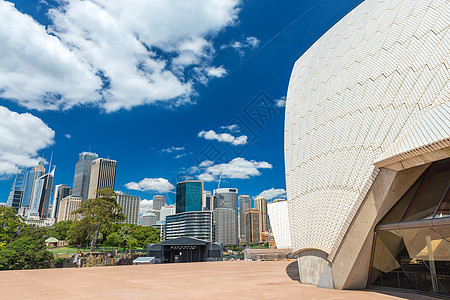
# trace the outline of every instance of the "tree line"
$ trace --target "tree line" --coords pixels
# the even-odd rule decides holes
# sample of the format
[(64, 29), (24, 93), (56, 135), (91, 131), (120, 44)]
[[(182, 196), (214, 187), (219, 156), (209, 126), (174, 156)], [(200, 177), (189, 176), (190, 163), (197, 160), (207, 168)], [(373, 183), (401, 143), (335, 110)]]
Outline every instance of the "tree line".
[(76, 221), (61, 221), (48, 228), (38, 227), (26, 224), (21, 216), (17, 216), (13, 208), (5, 207), (0, 207), (0, 270), (33, 269), (48, 268), (54, 257), (46, 248), (45, 239), (49, 237), (53, 237), (59, 240), (65, 240), (71, 245), (79, 247), (90, 247), (91, 251), (95, 250), (95, 245), (100, 245), (125, 248), (145, 248), (148, 243), (158, 243), (160, 233), (157, 228), (121, 223), (126, 217), (122, 212), (122, 208), (117, 204), (116, 195), (113, 190), (98, 190), (99, 197), (95, 199), (89, 199), (74, 212), (78, 217)]

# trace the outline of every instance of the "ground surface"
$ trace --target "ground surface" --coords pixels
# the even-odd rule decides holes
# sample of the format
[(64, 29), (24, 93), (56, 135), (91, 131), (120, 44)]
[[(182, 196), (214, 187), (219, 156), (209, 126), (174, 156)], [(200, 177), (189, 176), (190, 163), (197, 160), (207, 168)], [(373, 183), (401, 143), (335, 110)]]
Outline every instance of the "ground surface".
[(389, 294), (373, 291), (342, 291), (317, 288), (313, 286), (303, 285), (287, 276), (286, 269), (291, 261), (264, 262), (233, 261), (235, 262), (216, 262), (172, 264), (85, 268), (77, 269), (55, 269), (12, 271), (0, 271), (0, 299), (275, 299), (355, 299), (359, 300), (368, 299), (423, 299), (427, 297), (411, 294)]

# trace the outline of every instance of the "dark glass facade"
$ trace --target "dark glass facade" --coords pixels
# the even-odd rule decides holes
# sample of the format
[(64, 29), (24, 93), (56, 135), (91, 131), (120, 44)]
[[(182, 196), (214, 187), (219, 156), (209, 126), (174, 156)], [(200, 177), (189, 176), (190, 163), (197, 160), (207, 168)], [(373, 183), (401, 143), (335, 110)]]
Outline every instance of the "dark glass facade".
[(372, 264), (370, 278), (370, 284), (379, 286), (412, 289), (446, 295), (450, 295), (450, 214), (449, 210), (450, 192), (450, 158), (433, 163), (380, 222), (375, 231), (375, 241), (372, 256)]
[(178, 213), (174, 215), (170, 215), (166, 217), (165, 228), (165, 239), (168, 240), (184, 236), (196, 238), (207, 241), (214, 241), (215, 237), (214, 233), (215, 231), (213, 219), (213, 213), (210, 211), (198, 211), (196, 212), (192, 212)]
[(98, 158), (98, 156), (96, 153), (84, 152), (79, 154), (78, 162), (76, 164), (74, 177), (72, 194), (82, 198), (83, 204), (88, 198), (89, 186), (91, 170), (92, 165), (92, 161)]
[(186, 181), (177, 183), (176, 200), (176, 213), (188, 212), (197, 211), (202, 211), (203, 181)]

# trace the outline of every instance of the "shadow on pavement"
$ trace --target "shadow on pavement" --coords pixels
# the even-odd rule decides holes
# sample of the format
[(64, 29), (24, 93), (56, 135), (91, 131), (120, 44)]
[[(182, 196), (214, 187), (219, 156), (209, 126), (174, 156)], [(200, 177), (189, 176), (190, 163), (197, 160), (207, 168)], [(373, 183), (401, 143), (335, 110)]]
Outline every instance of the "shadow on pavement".
[(296, 281), (300, 281), (298, 266), (298, 262), (296, 261), (295, 261), (291, 263), (286, 267), (286, 273), (290, 278), (291, 280)]

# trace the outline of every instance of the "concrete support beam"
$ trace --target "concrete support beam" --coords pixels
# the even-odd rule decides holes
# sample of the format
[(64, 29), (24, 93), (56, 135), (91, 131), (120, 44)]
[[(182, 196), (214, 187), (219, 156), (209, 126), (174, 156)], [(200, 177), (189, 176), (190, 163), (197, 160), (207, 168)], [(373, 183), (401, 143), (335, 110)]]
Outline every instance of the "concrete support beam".
[(327, 259), (328, 254), (322, 251), (314, 249), (310, 249), (299, 253), (298, 264), (299, 270), (300, 282), (306, 284), (318, 285), (320, 279), (325, 268), (329, 266), (329, 263)]
[(332, 271), (335, 289), (361, 289), (367, 286), (374, 229), (375, 227), (382, 218), (427, 168), (429, 164), (419, 166), (398, 172), (387, 169), (381, 169), (380, 173), (367, 194), (347, 232), (332, 262)]

